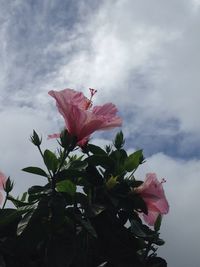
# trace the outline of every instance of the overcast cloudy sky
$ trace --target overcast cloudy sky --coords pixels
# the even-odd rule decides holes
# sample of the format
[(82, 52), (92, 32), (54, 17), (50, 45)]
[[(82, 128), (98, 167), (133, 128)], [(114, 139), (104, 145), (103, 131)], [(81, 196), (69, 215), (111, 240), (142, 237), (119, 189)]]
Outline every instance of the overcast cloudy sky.
[[(0, 120), (1, 124), (0, 137), (0, 169), (15, 180), (17, 193), (25, 190), (32, 180), (19, 170), (25, 166), (40, 164), (39, 156), (28, 139), (33, 128), (43, 135), (44, 145), (53, 148), (55, 141), (46, 141), (47, 134), (56, 132), (62, 125), (62, 120), (57, 113), (54, 101), (46, 93), (52, 89), (73, 88), (87, 93), (88, 87), (96, 88), (98, 92), (94, 102), (98, 104), (112, 101), (116, 104), (123, 119), (123, 129), (129, 149), (143, 148), (147, 161), (136, 174), (142, 179), (145, 173), (151, 171), (156, 172), (160, 178), (165, 177), (168, 182), (164, 185), (171, 209), (169, 215), (164, 218), (162, 229), (162, 236), (166, 241), (166, 245), (157, 252), (168, 260), (168, 267), (199, 267), (200, 233), (199, 228), (200, 222), (199, 199), (200, 177), (200, 125), (199, 120), (200, 104), (200, 49), (200, 0), (173, 0), (169, 1), (153, 0), (42, 0), (0, 0)], [(102, 143), (113, 136), (113, 132), (94, 135)], [(41, 183), (42, 178), (36, 177), (34, 182)]]

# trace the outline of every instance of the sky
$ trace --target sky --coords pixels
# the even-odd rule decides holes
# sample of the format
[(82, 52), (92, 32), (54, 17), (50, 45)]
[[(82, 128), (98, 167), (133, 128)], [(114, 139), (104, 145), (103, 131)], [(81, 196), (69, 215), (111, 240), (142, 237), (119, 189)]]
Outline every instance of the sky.
[[(34, 128), (43, 136), (43, 146), (54, 150), (57, 142), (46, 140), (47, 135), (58, 131), (64, 124), (56, 109), (54, 101), (48, 94), (48, 90), (60, 90), (66, 88), (74, 88), (89, 96), (88, 88), (94, 88), (98, 90), (93, 103), (98, 104), (113, 102), (118, 108), (119, 114), (123, 119), (122, 129), (126, 139), (126, 148), (130, 151), (142, 148), (147, 161), (136, 173), (138, 179), (144, 179), (146, 172), (156, 172), (160, 179), (164, 177), (167, 181), (164, 185), (166, 195), (170, 204), (170, 213), (164, 217), (161, 232), (166, 243), (157, 253), (167, 259), (169, 267), (199, 267), (200, 231), (199, 233), (200, 213), (198, 208), (200, 181), (200, 126), (198, 112), (200, 112), (200, 77), (199, 73), (200, 63), (199, 47), (200, 43), (200, 0), (149, 1), (141, 0), (42, 0), (0, 0), (0, 120), (1, 124), (0, 137), (0, 170), (15, 180), (16, 193), (24, 192), (32, 183), (43, 183), (43, 177), (28, 177), (20, 169), (32, 165), (42, 165), (39, 155), (28, 139)], [(114, 137), (114, 131), (94, 133), (93, 141), (103, 145)]]

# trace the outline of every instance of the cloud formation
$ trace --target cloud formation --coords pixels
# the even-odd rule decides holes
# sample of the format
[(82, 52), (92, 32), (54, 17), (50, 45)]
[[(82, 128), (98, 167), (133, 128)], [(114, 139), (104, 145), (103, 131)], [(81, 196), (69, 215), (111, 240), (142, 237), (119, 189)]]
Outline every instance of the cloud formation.
[[(199, 171), (200, 144), (198, 116), (200, 97), (199, 88), (200, 80), (198, 71), (200, 66), (199, 49), (200, 40), (199, 27), (200, 0), (149, 1), (139, 0), (98, 1), (86, 0), (74, 1), (70, 0), (64, 1), (58, 0), (30, 1), (17, 0), (13, 1), (2, 1), (0, 13), (0, 89), (0, 119), (2, 128), (0, 132), (0, 148), (1, 154), (0, 169), (12, 177), (16, 179), (16, 193), (25, 190), (32, 181), (28, 181), (26, 175), (18, 170), (31, 164), (42, 164), (37, 153), (27, 140), (33, 128), (43, 135), (44, 145), (55, 149), (55, 143), (46, 140), (47, 135), (62, 128), (63, 122), (47, 92), (52, 89), (57, 90), (68, 87), (80, 90), (87, 94), (87, 87), (98, 88), (98, 93), (94, 101), (98, 104), (111, 101), (117, 105), (124, 120), (123, 128), (128, 148), (144, 148), (144, 153), (148, 160), (148, 167), (140, 167), (144, 171), (154, 171), (167, 178), (166, 188), (171, 207), (170, 215), (165, 218), (163, 225), (164, 237), (167, 242), (161, 253), (168, 258), (169, 266), (198, 266), (198, 252), (199, 242), (197, 234), (200, 217), (196, 211), (199, 182), (198, 175)], [(114, 133), (99, 133), (95, 135), (102, 144)], [(192, 230), (187, 226), (193, 221)], [(41, 178), (36, 178), (38, 183), (42, 183)]]

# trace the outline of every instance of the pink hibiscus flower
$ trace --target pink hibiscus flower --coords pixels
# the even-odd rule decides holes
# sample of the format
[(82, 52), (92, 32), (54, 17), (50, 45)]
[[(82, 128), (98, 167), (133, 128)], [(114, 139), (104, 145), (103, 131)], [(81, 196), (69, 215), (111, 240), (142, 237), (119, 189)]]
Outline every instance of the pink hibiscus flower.
[[(121, 126), (122, 120), (120, 117), (116, 116), (117, 110), (116, 106), (112, 103), (108, 103), (101, 106), (96, 106), (92, 109), (92, 98), (96, 91), (96, 90), (90, 88), (91, 95), (90, 99), (86, 98), (83, 94), (72, 89), (65, 89), (61, 91), (50, 91), (48, 94), (55, 98), (57, 107), (64, 119), (66, 128), (71, 135), (76, 136), (78, 145), (81, 146), (85, 145), (88, 141), (91, 134), (98, 130), (103, 130), (110, 129), (116, 127)], [(61, 134), (54, 134), (49, 136), (49, 138), (58, 138)]]
[[(6, 182), (6, 178), (7, 179), (5, 175), (1, 172), (0, 173), (0, 190), (3, 190), (3, 188)], [(1, 204), (3, 200), (3, 196), (1, 192), (0, 193), (0, 204)]]
[(150, 225), (154, 225), (155, 222), (159, 214), (167, 214), (169, 210), (169, 205), (165, 196), (165, 195), (162, 184), (166, 181), (163, 179), (160, 183), (158, 180), (155, 173), (148, 173), (144, 182), (142, 185), (135, 189), (135, 192), (141, 195), (147, 206), (148, 211), (148, 215), (144, 214), (143, 215), (144, 220)]

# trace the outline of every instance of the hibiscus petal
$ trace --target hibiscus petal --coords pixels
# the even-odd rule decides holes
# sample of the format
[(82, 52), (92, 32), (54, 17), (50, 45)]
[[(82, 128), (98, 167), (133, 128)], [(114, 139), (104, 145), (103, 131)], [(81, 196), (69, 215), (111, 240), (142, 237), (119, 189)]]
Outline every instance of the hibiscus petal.
[(103, 122), (101, 126), (101, 130), (110, 129), (116, 127), (118, 127), (122, 125), (122, 120), (120, 117), (116, 116), (117, 111), (118, 111), (115, 105), (111, 103), (108, 103), (101, 106), (95, 106), (93, 109), (93, 114), (97, 115), (97, 117), (102, 119)]
[(169, 211), (169, 205), (165, 197), (164, 197), (160, 199), (154, 203), (154, 206), (159, 210), (161, 214), (167, 214)]
[(92, 112), (97, 115), (98, 115), (109, 116), (107, 115), (115, 116), (118, 110), (117, 109), (115, 105), (111, 103), (107, 103), (101, 106), (96, 106), (94, 107)]
[(63, 111), (66, 110), (68, 104), (74, 105), (80, 108), (81, 109), (85, 109), (86, 104), (88, 103), (88, 99), (84, 96), (82, 92), (78, 92), (72, 89), (66, 88), (68, 89), (66, 89), (59, 91), (52, 91), (54, 90), (49, 91), (49, 95), (51, 95), (55, 99), (57, 103), (58, 109), (60, 108), (62, 112)]
[(146, 218), (146, 222), (148, 220), (152, 223), (155, 218), (155, 214), (164, 214), (168, 213), (169, 209), (169, 205), (165, 196), (164, 190), (163, 187), (162, 182), (159, 182), (157, 178), (155, 173), (148, 173), (144, 182), (142, 185), (135, 189), (135, 192), (139, 194), (143, 199), (147, 205), (148, 213), (147, 217), (143, 217)]
[(103, 123), (102, 119), (95, 118), (88, 120), (88, 121), (81, 130), (79, 134), (79, 138), (81, 139), (91, 134), (95, 131), (100, 130), (104, 122)]
[(152, 226), (154, 225), (156, 221), (158, 216), (159, 216), (160, 213), (155, 211), (149, 211), (148, 214), (149, 215), (143, 214), (144, 221), (149, 225)]
[(82, 93), (75, 91), (71, 89), (65, 89), (61, 91), (50, 91), (49, 94), (56, 100), (56, 104), (59, 111), (64, 118), (66, 127), (70, 134), (77, 137), (78, 144), (85, 143), (89, 138), (89, 137), (94, 131), (108, 129), (116, 127), (121, 126), (122, 122), (121, 118), (117, 117), (116, 114), (117, 110), (116, 106), (111, 103), (108, 103), (102, 106), (98, 106), (91, 110), (89, 108), (91, 101), (86, 98)]
[(4, 189), (3, 188), (6, 182), (7, 178), (1, 171), (0, 174), (0, 189)]
[(56, 133), (54, 134), (48, 135), (48, 139), (59, 138), (60, 137), (60, 133)]

